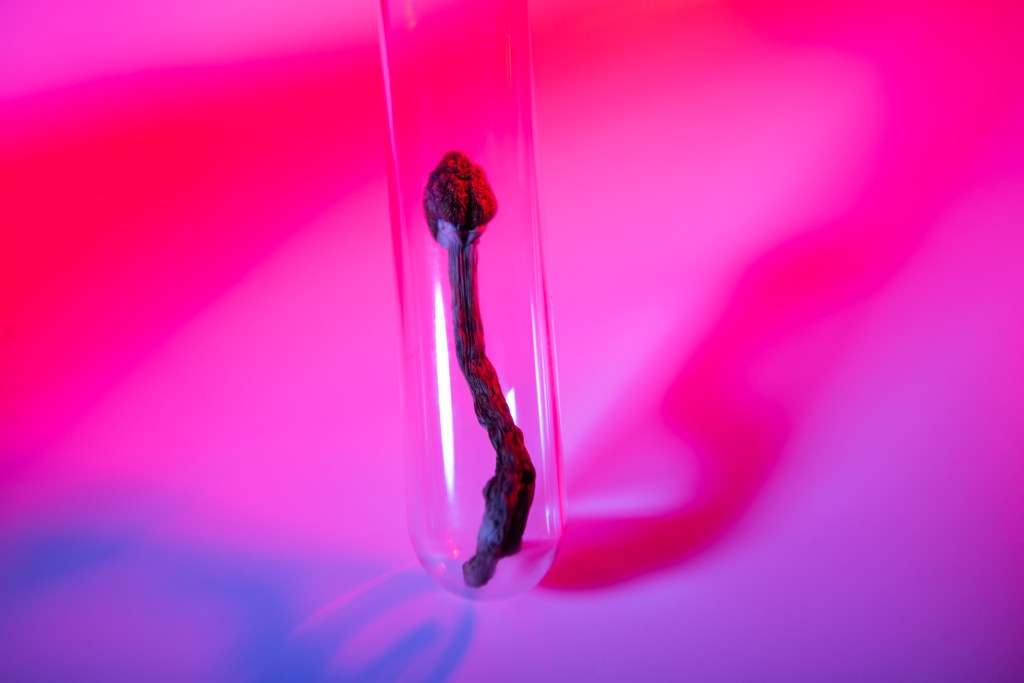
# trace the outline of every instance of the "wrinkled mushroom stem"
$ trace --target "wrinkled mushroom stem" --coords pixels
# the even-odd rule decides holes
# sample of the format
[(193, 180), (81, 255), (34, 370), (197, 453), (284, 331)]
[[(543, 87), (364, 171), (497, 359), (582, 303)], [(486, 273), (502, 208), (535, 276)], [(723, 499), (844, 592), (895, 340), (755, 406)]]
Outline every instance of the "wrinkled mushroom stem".
[(448, 250), (453, 324), (458, 364), (470, 388), (478, 421), (486, 430), (497, 457), (495, 474), (484, 487), (485, 513), (478, 533), (476, 554), (463, 565), (464, 582), (471, 587), (483, 587), (492, 577), (499, 559), (517, 552), (520, 548), (534, 494), (536, 473), (525, 446), (522, 432), (514, 423), (494, 368), (485, 355), (484, 337), (476, 290), (477, 242), (497, 210), (497, 203), (482, 169), (460, 152), (449, 152), (430, 175), (424, 194), (424, 211), (433, 237)]
[(478, 587), (487, 583), (493, 575), (499, 558), (518, 552), (534, 494), (535, 470), (525, 446), (522, 432), (515, 424), (501, 389), (496, 371), (485, 355), (482, 323), (477, 300), (475, 275), (477, 260), (475, 238), (449, 248), (449, 273), (452, 290), (452, 309), (456, 354), (459, 366), (469, 385), (474, 401), (474, 409), (479, 422), (486, 430), (497, 455), (496, 472), (483, 489), (486, 504), (484, 518), (478, 533), (476, 554), (463, 565), (464, 580), (468, 586)]

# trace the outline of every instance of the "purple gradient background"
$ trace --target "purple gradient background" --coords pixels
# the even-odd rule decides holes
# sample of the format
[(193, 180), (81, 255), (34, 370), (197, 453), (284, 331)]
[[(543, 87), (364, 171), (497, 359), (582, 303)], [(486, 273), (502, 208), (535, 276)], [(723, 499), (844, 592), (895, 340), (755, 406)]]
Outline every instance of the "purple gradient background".
[(1024, 6), (1015, 2), (550, 1), (532, 7), (541, 185), (549, 284), (557, 329), (569, 522), (563, 550), (543, 586), (511, 602), (475, 605), (444, 594), (416, 567), (405, 529), (398, 431), (398, 332), (385, 181), (386, 129), (373, 3), (7, 0), (0, 8), (0, 681), (480, 680), (486, 670), (495, 680), (898, 681), (1024, 681), (1024, 304)]

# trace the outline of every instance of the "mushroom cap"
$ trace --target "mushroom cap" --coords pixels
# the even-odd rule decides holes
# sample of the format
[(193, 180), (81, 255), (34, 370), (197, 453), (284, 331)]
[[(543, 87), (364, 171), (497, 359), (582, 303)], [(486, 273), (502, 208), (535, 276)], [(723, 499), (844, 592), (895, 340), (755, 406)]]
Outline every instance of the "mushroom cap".
[(424, 191), (423, 203), (427, 222), (434, 238), (438, 240), (438, 221), (443, 220), (454, 226), (461, 232), (468, 233), (490, 221), (496, 212), (497, 202), (483, 169), (460, 151), (451, 151), (446, 154), (431, 173)]

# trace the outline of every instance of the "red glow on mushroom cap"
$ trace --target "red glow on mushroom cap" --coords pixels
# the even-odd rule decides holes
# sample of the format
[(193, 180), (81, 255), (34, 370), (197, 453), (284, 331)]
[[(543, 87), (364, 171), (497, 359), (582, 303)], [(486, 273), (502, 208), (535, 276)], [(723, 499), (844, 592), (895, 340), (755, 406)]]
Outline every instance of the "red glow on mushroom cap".
[(468, 232), (489, 222), (496, 212), (497, 202), (483, 169), (461, 152), (453, 151), (446, 154), (430, 175), (424, 193), (424, 210), (432, 235), (437, 239), (437, 221), (443, 220), (457, 227), (460, 231)]

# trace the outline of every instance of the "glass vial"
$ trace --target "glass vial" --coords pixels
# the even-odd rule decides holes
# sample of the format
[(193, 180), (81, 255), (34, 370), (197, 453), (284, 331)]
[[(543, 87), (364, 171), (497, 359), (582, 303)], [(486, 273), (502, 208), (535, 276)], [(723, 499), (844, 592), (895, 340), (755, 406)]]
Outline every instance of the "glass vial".
[[(380, 33), (390, 127), (389, 183), (393, 237), (403, 339), (403, 393), (408, 519), (413, 544), (423, 566), (443, 587), (472, 598), (505, 597), (538, 584), (554, 559), (563, 526), (559, 433), (553, 351), (541, 254), (533, 141), (532, 78), (525, 0), (381, 0)], [(425, 191), (432, 173), (450, 152), (458, 152), (482, 170), (497, 202), (496, 214), (472, 236), (472, 247), (444, 241), (444, 223), (435, 238), (425, 213)], [(480, 576), (482, 546), (493, 547), (497, 501), (485, 500), (484, 486), (495, 477), (494, 487), (508, 486), (512, 475), (495, 473), (516, 428), (535, 474), (521, 545), (507, 533), (491, 576)], [(474, 291), (483, 343), (477, 337), (457, 347), (456, 338), (467, 315), (453, 315), (453, 297), (465, 304)], [(479, 362), (466, 372), (459, 368), (462, 355), (485, 355), (501, 387), (482, 397)], [(477, 418), (481, 401), (491, 420)], [(506, 499), (522, 507), (525, 494)], [(450, 252), (462, 248), (461, 261)]]

